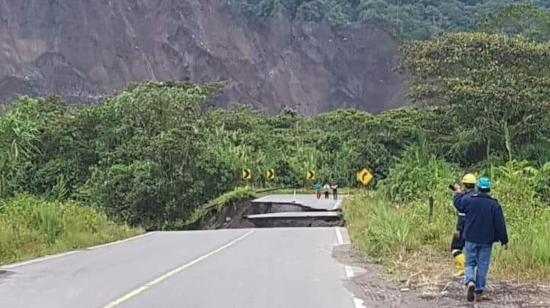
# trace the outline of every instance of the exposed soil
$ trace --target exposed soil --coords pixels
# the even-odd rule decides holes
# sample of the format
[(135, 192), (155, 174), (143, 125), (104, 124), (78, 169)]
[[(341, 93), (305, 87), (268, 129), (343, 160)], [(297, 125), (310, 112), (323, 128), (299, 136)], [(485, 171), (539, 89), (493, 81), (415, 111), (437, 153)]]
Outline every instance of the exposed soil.
[(225, 85), (224, 91), (213, 103), (223, 107), (235, 103), (249, 103), (263, 111), (276, 112), (288, 105), (305, 114), (313, 114), (340, 107), (356, 107), (376, 112), (402, 105), (406, 100), (404, 80), (394, 69), (397, 65), (398, 43), (389, 33), (377, 26), (367, 25), (342, 27), (294, 20), (281, 13), (260, 22), (248, 21), (230, 8), (230, 1), (214, 0), (128, 0), (106, 1), (74, 0), (0, 0), (0, 65), (0, 102), (14, 98), (19, 94), (41, 95), (56, 94), (71, 102), (96, 101), (102, 96), (124, 87), (130, 82), (144, 80), (182, 80), (198, 82), (219, 81)]
[(317, 218), (271, 218), (249, 220), (243, 217), (247, 215), (272, 213), (299, 212), (308, 211), (306, 207), (290, 204), (252, 204), (251, 200), (243, 199), (244, 200), (233, 201), (225, 205), (221, 210), (213, 209), (201, 220), (194, 225), (189, 227), (189, 229), (224, 229), (247, 228), (301, 227), (329, 227), (342, 226), (343, 222), (341, 218), (336, 217), (323, 219)]
[(485, 307), (489, 308), (504, 307), (550, 307), (550, 286), (546, 286), (534, 284), (523, 284), (501, 281), (494, 281), (490, 279), (488, 288), (486, 292), (487, 300), (479, 303), (470, 303), (466, 302), (461, 280), (446, 274), (446, 270), (436, 270), (445, 264), (434, 263), (429, 274), (420, 272), (412, 275), (407, 279), (400, 282), (390, 280), (384, 276), (384, 269), (365, 257), (349, 245), (343, 245), (335, 248), (332, 255), (339, 261), (357, 269), (358, 274), (346, 283), (346, 287), (357, 297), (363, 299), (366, 307), (405, 307), (409, 308), (432, 307)]

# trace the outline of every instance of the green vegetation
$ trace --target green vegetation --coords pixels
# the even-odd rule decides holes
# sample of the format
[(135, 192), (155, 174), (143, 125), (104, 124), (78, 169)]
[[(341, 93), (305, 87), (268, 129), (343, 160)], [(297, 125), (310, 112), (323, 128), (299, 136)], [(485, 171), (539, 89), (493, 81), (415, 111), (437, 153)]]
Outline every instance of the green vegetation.
[[(512, 250), (505, 252), (496, 248), (493, 272), (500, 277), (514, 279), (532, 279), (546, 281), (550, 279), (550, 241), (548, 196), (550, 116), (549, 84), (550, 44), (533, 42), (523, 38), (480, 33), (447, 34), (429, 41), (411, 43), (404, 48), (402, 67), (411, 77), (411, 93), (416, 105), (445, 112), (438, 115), (441, 125), (434, 136), (424, 129), (418, 143), (401, 152), (401, 157), (390, 167), (386, 178), (380, 184), (377, 191), (369, 195), (357, 195), (345, 205), (345, 217), (355, 246), (396, 270), (430, 271), (424, 264), (433, 264), (449, 258), (449, 244), (456, 217), (447, 185), (458, 180), (466, 171), (491, 177), (495, 188), (493, 194), (502, 203), (508, 224)], [(434, 201), (433, 217), (429, 217), (428, 203), (431, 197)]]
[[(338, 110), (307, 119), (289, 108), (274, 116), (267, 116), (242, 105), (229, 110), (203, 107), (202, 103), (217, 93), (218, 86), (181, 83), (146, 83), (135, 85), (95, 106), (69, 107), (54, 98), (42, 99), (23, 98), (0, 113), (0, 196), (6, 198), (22, 192), (57, 200), (76, 200), (102, 210), (114, 221), (153, 230), (181, 229), (197, 207), (239, 186), (266, 187), (311, 187), (305, 180), (306, 170), (315, 170), (320, 180), (335, 179), (341, 187), (357, 186), (355, 172), (367, 167), (373, 171), (377, 180), (387, 178), (404, 186), (384, 185), (390, 196), (400, 195), (405, 202), (413, 199), (452, 172), (452, 164), (464, 168), (489, 164), (499, 165), (512, 160), (527, 160), (538, 168), (550, 160), (550, 92), (549, 88), (550, 45), (500, 35), (457, 33), (442, 36), (431, 41), (415, 42), (405, 47), (402, 67), (411, 77), (411, 93), (418, 107), (391, 110), (375, 116), (356, 110)], [(395, 161), (403, 155), (428, 166), (429, 170), (407, 169), (412, 161)], [(548, 197), (548, 178), (541, 175), (544, 180), (538, 183), (537, 193)], [(245, 184), (239, 177), (242, 168), (250, 168), (254, 178)], [(446, 171), (426, 182), (419, 182), (416, 177), (427, 177), (435, 170)], [(276, 178), (271, 181), (262, 177), (267, 169), (275, 169)], [(430, 157), (424, 158), (418, 153), (431, 153)]]
[[(115, 96), (107, 98), (101, 105), (85, 107), (68, 107), (55, 98), (41, 99), (22, 98), (0, 114), (1, 178), (1, 197), (6, 198), (22, 192), (57, 200), (76, 200), (104, 211), (111, 220), (148, 229), (180, 229), (196, 207), (243, 184), (239, 177), (241, 168), (252, 168), (253, 178), (248, 184), (255, 187), (310, 187), (304, 180), (307, 169), (314, 169), (321, 180), (335, 179), (342, 187), (356, 185), (355, 172), (368, 165), (380, 179), (384, 176), (394, 156), (414, 140), (418, 129), (432, 125), (435, 113), (411, 109), (394, 110), (377, 116), (354, 110), (342, 110), (320, 115), (314, 118), (304, 118), (288, 108), (272, 118), (245, 107), (238, 107), (228, 111), (203, 108), (200, 103), (215, 93), (217, 87), (173, 83), (147, 83), (133, 86)], [(261, 176), (268, 169), (275, 169), (276, 177), (272, 182)]]
[[(345, 203), (344, 214), (353, 243), (359, 249), (376, 258), (393, 270), (398, 270), (399, 274), (406, 272), (430, 271), (425, 265), (435, 259), (450, 264), (450, 238), (456, 222), (456, 211), (451, 204), (451, 194), (445, 185), (458, 178), (459, 172), (449, 173), (448, 166), (434, 167), (423, 163), (428, 157), (423, 160), (417, 160), (414, 152), (408, 152), (400, 162), (401, 166), (420, 174), (417, 183), (425, 179), (437, 178), (441, 180), (423, 190), (421, 194), (410, 200), (409, 191), (417, 190), (416, 183), (402, 182), (400, 176), (393, 177), (393, 173), (401, 173), (400, 168), (393, 169), (383, 186), (401, 187), (401, 192), (389, 194), (383, 189), (368, 195), (356, 195)], [(499, 248), (495, 249), (495, 261), (493, 265), (493, 273), (502, 278), (515, 279), (532, 279), (546, 281), (550, 280), (550, 226), (548, 222), (550, 218), (550, 209), (544, 201), (538, 198), (534, 188), (542, 173), (549, 176), (548, 165), (540, 170), (530, 167), (525, 163), (509, 163), (505, 165), (478, 171), (478, 175), (492, 175), (495, 182), (495, 191), (491, 194), (499, 200), (504, 209), (511, 237), (510, 250), (504, 251)], [(435, 198), (433, 216), (430, 220), (428, 206), (430, 197)], [(447, 266), (442, 268), (438, 267), (438, 271), (447, 269), (450, 274), (451, 268)]]
[[(289, 108), (271, 117), (243, 105), (226, 110), (204, 106), (220, 89), (219, 85), (150, 82), (133, 85), (93, 106), (70, 107), (56, 98), (22, 98), (0, 111), (0, 199), (4, 203), (2, 219), (15, 223), (0, 234), (21, 238), (20, 246), (1, 247), (6, 260), (89, 244), (88, 236), (107, 240), (109, 234), (125, 236), (135, 231), (120, 231), (102, 215), (115, 222), (149, 230), (170, 230), (186, 228), (221, 210), (223, 205), (251, 197), (257, 189), (284, 187), (309, 188), (312, 183), (305, 180), (306, 170), (315, 170), (320, 180), (336, 180), (340, 187), (357, 187), (355, 172), (367, 167), (374, 173), (376, 193), (353, 200), (346, 208), (346, 216), (356, 247), (383, 259), (424, 252), (431, 256), (442, 257), (447, 254), (448, 237), (454, 223), (454, 211), (449, 205), (447, 185), (458, 178), (460, 170), (490, 175), (495, 181), (495, 194), (502, 202), (511, 227), (512, 247), (522, 247), (507, 254), (497, 252), (497, 272), (528, 278), (549, 278), (548, 229), (550, 186), (550, 43), (545, 41), (545, 15), (529, 7), (520, 6), (490, 16), (475, 25), (486, 29), (488, 33), (460, 33), (444, 34), (430, 40), (413, 42), (404, 46), (401, 68), (410, 78), (410, 93), (416, 105), (374, 115), (355, 110), (338, 110), (306, 118)], [(349, 4), (341, 9), (320, 7), (319, 12), (339, 16), (362, 5), (385, 5), (390, 1), (306, 1), (259, 1), (266, 13), (254, 14), (265, 17), (282, 5), (298, 16), (311, 6)], [(497, 21), (509, 17), (536, 16), (533, 24), (515, 23), (510, 29)], [(98, 223), (111, 225), (103, 235), (87, 224), (87, 213), (99, 214)], [(78, 213), (67, 217), (76, 231), (65, 231), (59, 227), (67, 207)], [(431, 222), (426, 221), (426, 200), (432, 196), (436, 205)], [(239, 177), (243, 168), (250, 168), (254, 177), (245, 183)], [(275, 169), (275, 180), (265, 179), (263, 175), (267, 169)], [(8, 234), (18, 228), (31, 235), (27, 237)], [(435, 9), (454, 2), (429, 1)], [(20, 207), (22, 202), (32, 214), (7, 209)], [(482, 5), (477, 1), (458, 1), (464, 6)], [(440, 29), (446, 29), (462, 22), (454, 20)], [(55, 217), (61, 220), (44, 219), (45, 223), (32, 217)], [(530, 38), (504, 35), (517, 33), (528, 34)], [(482, 7), (496, 5), (496, 1), (485, 1)], [(455, 12), (448, 15), (458, 18), (462, 15)], [(84, 239), (73, 241), (71, 234)], [(406, 29), (418, 29), (407, 24)]]
[(438, 34), (450, 31), (468, 31), (473, 29), (498, 33), (521, 34), (538, 39), (548, 38), (550, 34), (547, 21), (547, 13), (543, 9), (550, 9), (550, 2), (543, 0), (444, 0), (440, 1), (426, 0), (285, 0), (239, 0), (234, 2), (239, 9), (248, 17), (263, 18), (270, 16), (280, 11), (287, 12), (292, 18), (316, 22), (325, 21), (339, 25), (357, 22), (367, 22), (379, 24), (391, 30), (398, 36), (404, 39), (426, 39)]
[(73, 202), (66, 202), (50, 201), (25, 195), (20, 195), (0, 202), (0, 265), (16, 261), (104, 243), (122, 239), (139, 234), (142, 230), (129, 228), (124, 225), (116, 225), (108, 220), (105, 214), (98, 211)]
[(550, 41), (550, 11), (546, 10), (541, 10), (529, 5), (522, 4), (508, 6), (503, 9), (487, 15), (479, 19), (475, 29), (479, 31), (495, 34), (521, 35), (539, 42), (546, 42)]
[(550, 107), (550, 43), (537, 43), (521, 38), (510, 38), (505, 36), (476, 33), (458, 33), (444, 35), (431, 41), (413, 42), (404, 48), (403, 67), (410, 75), (412, 80), (411, 95), (414, 101), (421, 105), (437, 105), (447, 107), (453, 122), (452, 141), (448, 144), (450, 157), (464, 165), (476, 163), (494, 153), (507, 154), (502, 159), (526, 158), (533, 159), (544, 157), (546, 162), (548, 156), (538, 152), (547, 150), (550, 133), (550, 120), (548, 116)]

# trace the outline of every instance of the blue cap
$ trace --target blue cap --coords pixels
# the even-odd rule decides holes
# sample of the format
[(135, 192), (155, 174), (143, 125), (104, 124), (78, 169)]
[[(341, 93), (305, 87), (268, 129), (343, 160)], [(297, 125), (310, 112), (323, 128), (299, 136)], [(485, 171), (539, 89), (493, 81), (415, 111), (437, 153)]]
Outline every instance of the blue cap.
[(490, 189), (491, 187), (491, 182), (489, 178), (485, 177), (481, 177), (478, 181), (477, 183), (477, 187), (480, 189)]

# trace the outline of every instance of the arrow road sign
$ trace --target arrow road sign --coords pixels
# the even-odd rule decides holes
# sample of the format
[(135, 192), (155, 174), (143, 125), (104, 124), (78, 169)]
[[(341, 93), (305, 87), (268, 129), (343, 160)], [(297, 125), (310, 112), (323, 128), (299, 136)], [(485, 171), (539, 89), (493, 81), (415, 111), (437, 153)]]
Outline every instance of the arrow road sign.
[(252, 177), (252, 173), (250, 169), (243, 169), (241, 174), (241, 178), (244, 180), (250, 180)]
[(367, 169), (363, 169), (357, 173), (357, 180), (366, 186), (367, 185), (372, 181), (374, 177)]
[(265, 175), (267, 179), (272, 180), (274, 179), (275, 175), (275, 170), (273, 169), (269, 169), (267, 170)]
[(307, 170), (306, 176), (307, 180), (314, 180), (316, 178), (316, 174), (315, 171), (311, 170), (309, 170), (308, 172)]

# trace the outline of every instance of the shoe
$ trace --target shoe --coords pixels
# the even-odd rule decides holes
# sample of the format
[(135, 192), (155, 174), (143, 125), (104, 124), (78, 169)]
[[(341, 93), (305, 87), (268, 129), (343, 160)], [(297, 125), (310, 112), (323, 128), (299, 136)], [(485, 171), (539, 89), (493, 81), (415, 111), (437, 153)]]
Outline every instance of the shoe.
[(467, 301), (469, 302), (473, 302), (475, 298), (475, 287), (476, 287), (474, 282), (469, 282), (467, 286)]
[(486, 298), (483, 294), (482, 292), (480, 293), (475, 293), (475, 300), (476, 302), (480, 302), (486, 300)]
[(453, 275), (456, 277), (460, 277), (464, 275), (464, 265), (465, 259), (463, 254), (460, 254), (454, 257), (454, 263), (456, 271)]

